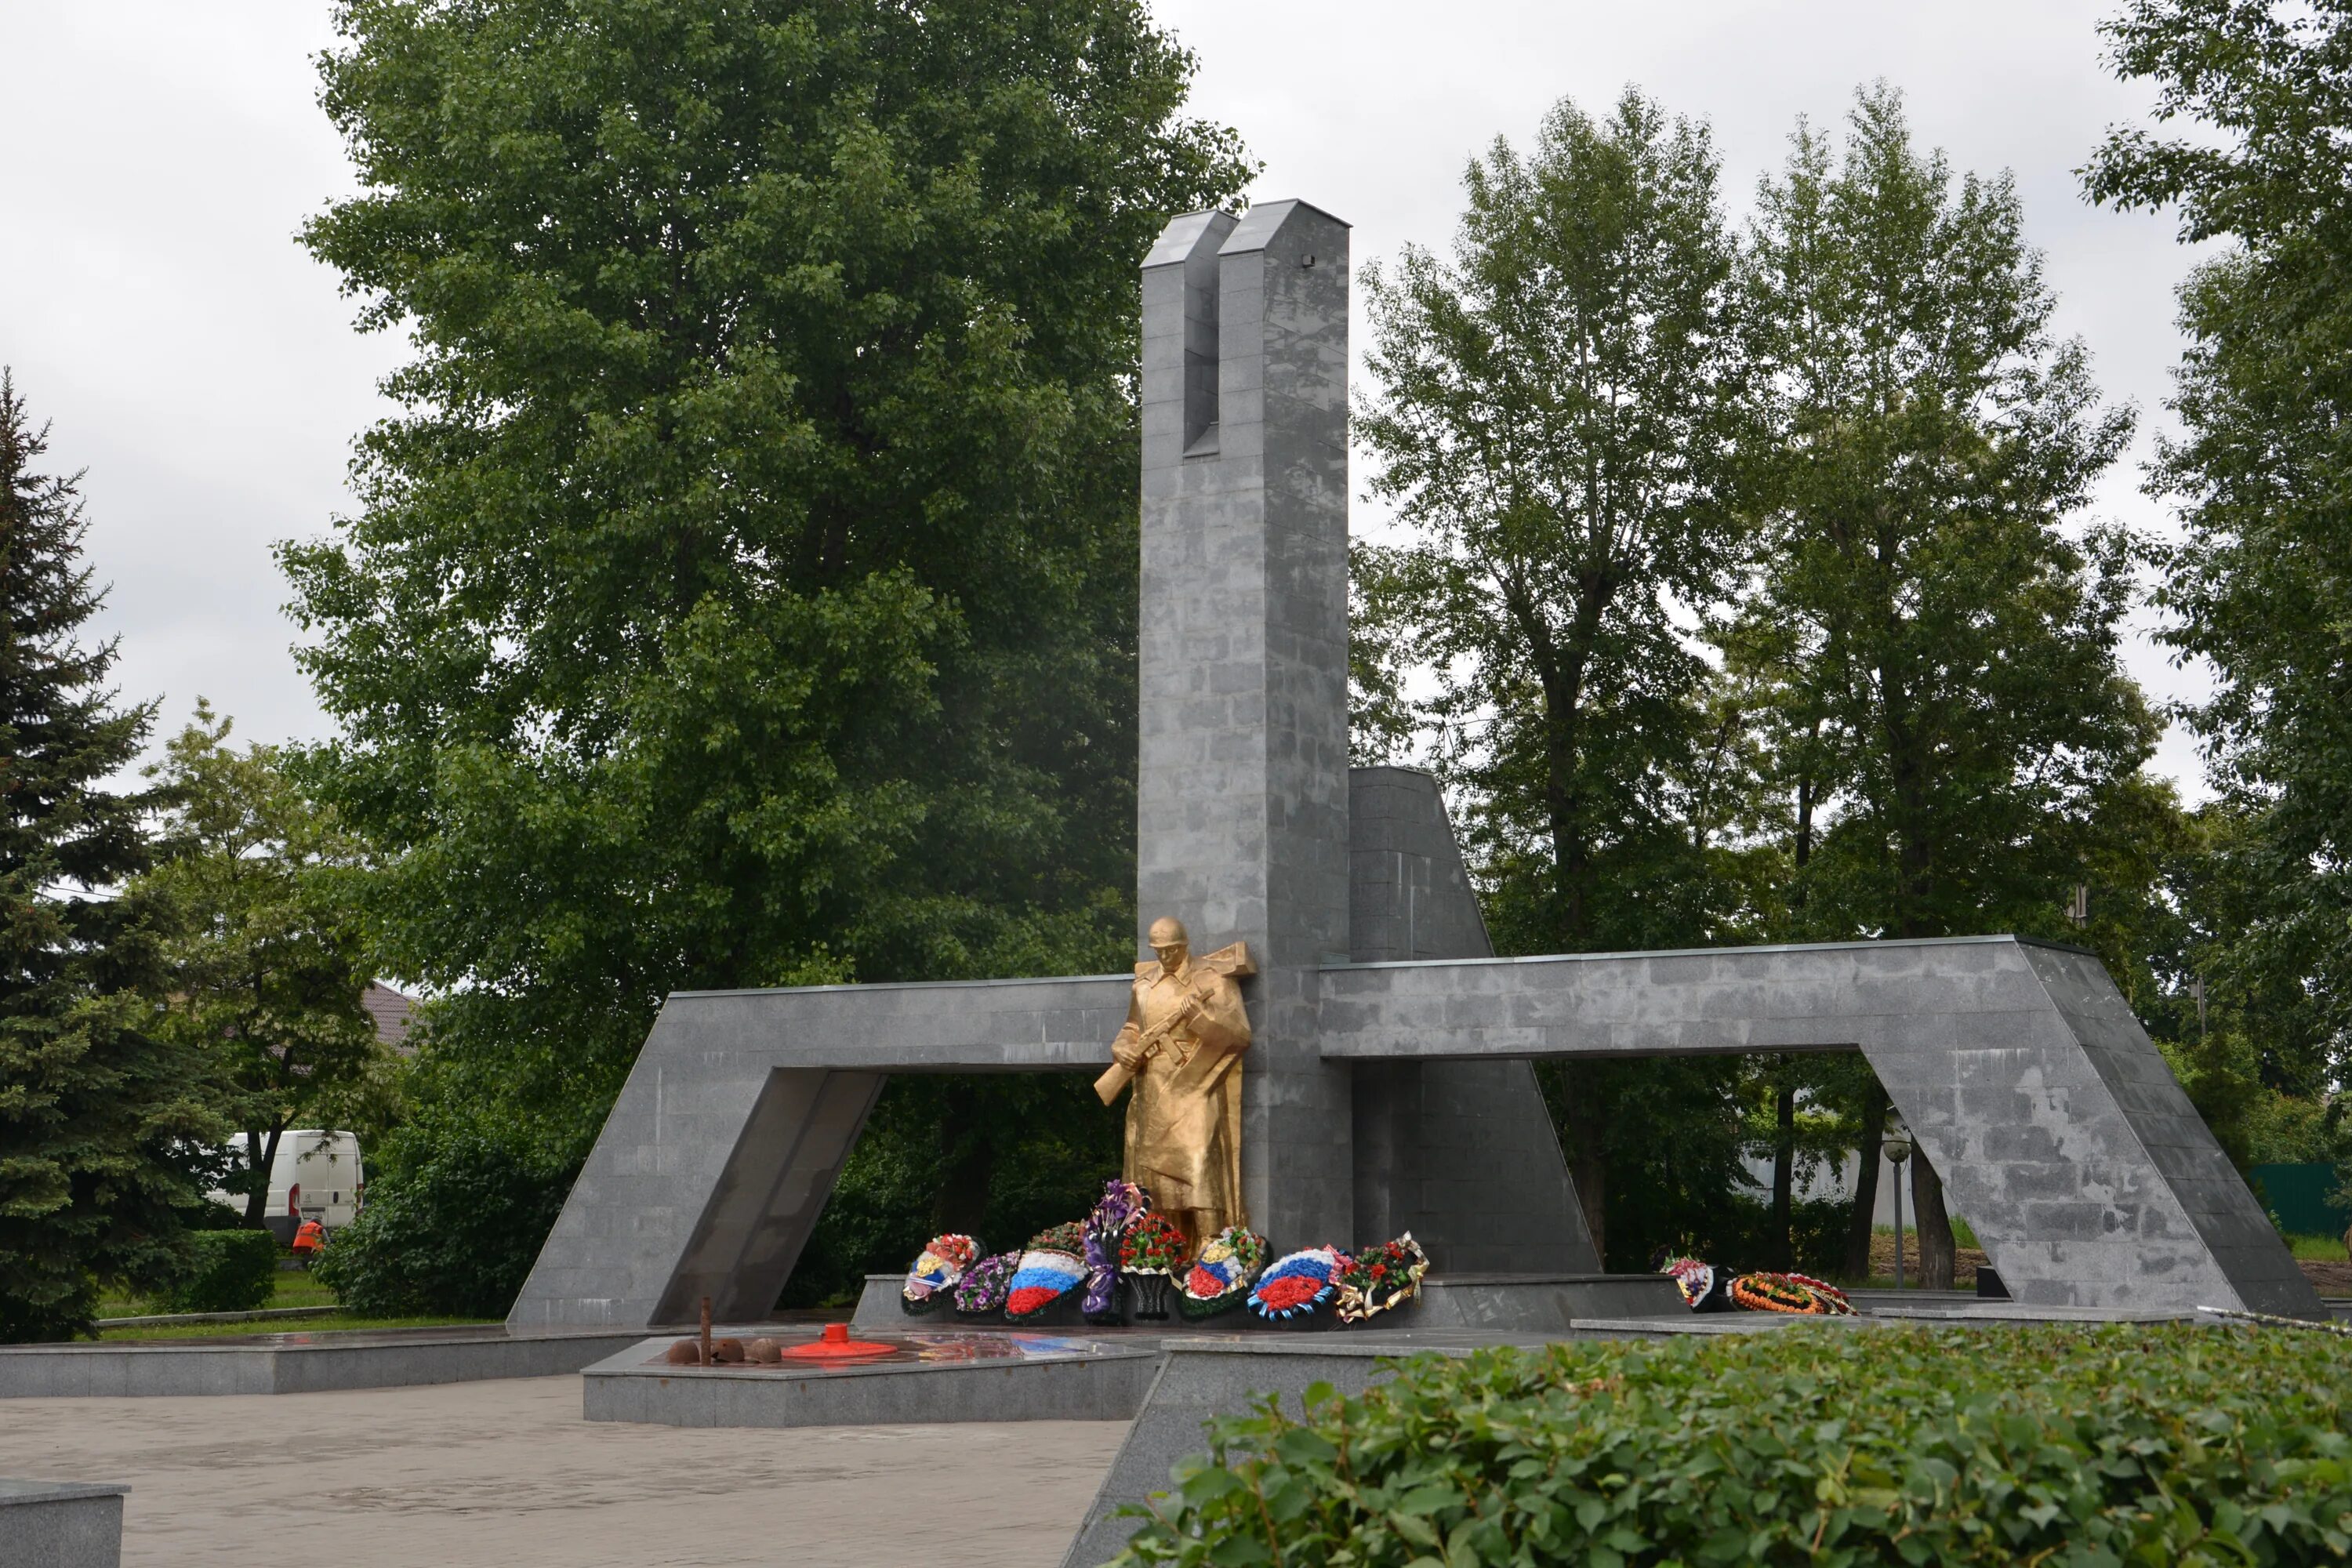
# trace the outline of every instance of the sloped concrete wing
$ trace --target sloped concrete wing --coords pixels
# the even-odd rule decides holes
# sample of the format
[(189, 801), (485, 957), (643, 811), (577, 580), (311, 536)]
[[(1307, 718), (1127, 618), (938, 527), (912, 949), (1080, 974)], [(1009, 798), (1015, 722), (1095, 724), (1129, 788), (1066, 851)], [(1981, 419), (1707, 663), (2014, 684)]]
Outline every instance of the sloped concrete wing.
[(1324, 1052), (1356, 1063), (1860, 1049), (1870, 1061), (2014, 1295), (2027, 1304), (2114, 1308), (2221, 1306), (2320, 1317), (2316, 1296), (2095, 958), (2075, 949), (2000, 937), (1358, 966), (1324, 972)]
[(889, 1072), (1034, 1070), (1108, 1066), (1109, 1042), (1126, 1015), (1129, 976), (675, 994), (666, 1005), (507, 1321), (512, 1327), (646, 1325), (691, 1321), (706, 1293), (721, 1317), (759, 1320), (772, 1310)]

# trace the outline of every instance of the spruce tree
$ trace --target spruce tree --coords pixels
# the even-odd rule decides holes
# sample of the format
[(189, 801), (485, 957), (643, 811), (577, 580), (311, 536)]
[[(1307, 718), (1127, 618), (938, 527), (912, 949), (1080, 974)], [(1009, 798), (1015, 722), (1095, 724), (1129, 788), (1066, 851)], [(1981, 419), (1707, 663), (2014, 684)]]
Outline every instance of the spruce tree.
[(0, 369), (0, 1342), (63, 1338), (88, 1330), (100, 1283), (142, 1290), (166, 1283), (184, 1258), (184, 1211), (202, 1198), (193, 1176), (197, 1149), (218, 1138), (194, 1056), (153, 1037), (158, 951), (142, 898), (108, 896), (146, 864), (151, 798), (104, 787), (137, 755), (153, 718), (152, 704), (121, 708), (107, 680), (118, 651), (115, 639), (86, 643), (82, 632), (104, 599), (80, 553), (85, 525), (78, 478), (37, 473), (48, 429), (31, 426), (9, 374)]

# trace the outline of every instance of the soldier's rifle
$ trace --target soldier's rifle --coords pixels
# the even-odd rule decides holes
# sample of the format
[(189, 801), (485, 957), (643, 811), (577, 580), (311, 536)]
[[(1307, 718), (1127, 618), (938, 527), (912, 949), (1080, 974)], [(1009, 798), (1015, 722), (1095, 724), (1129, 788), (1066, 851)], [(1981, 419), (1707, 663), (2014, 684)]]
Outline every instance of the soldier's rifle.
[[(1190, 1022), (1202, 1010), (1198, 994), (1188, 994), (1183, 1004), (1167, 1017), (1139, 1033), (1138, 1043), (1141, 1060), (1148, 1061), (1153, 1058), (1181, 1026)], [(1138, 1071), (1114, 1060), (1112, 1067), (1097, 1079), (1095, 1088), (1103, 1104), (1109, 1105), (1131, 1083)]]

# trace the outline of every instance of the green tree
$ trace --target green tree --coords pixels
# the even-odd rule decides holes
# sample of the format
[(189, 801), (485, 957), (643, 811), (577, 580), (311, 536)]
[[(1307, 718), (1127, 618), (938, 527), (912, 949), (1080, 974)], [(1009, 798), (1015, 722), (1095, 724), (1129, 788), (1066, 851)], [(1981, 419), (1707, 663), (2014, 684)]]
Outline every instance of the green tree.
[[(2305, 981), (2319, 966), (2319, 954), (2247, 939), (2250, 932), (2272, 929), (2303, 884), (2273, 881), (2274, 848), (2264, 815), (2224, 796), (2182, 817), (2159, 845), (2163, 879), (2146, 908), (2119, 907), (2130, 931), (2122, 946), (2141, 957), (2136, 964), (2109, 958), (2129, 1001), (2171, 1063), (2194, 1105), (2239, 1169), (2271, 1161), (2329, 1163), (2351, 1152), (2339, 1108), (2330, 1103), (2337, 1068), (2333, 998)], [(2094, 897), (2093, 943), (2107, 955), (2099, 903)]]
[(2176, 502), (2187, 537), (2161, 555), (2168, 637), (2183, 654), (2210, 661), (2217, 685), (2211, 700), (2188, 710), (2233, 823), (2219, 839), (2221, 879), (2238, 889), (2231, 924), (2213, 933), (2202, 958), (2216, 990), (2253, 1006), (2229, 1026), (2266, 1081), (2324, 1086), (2340, 1073), (2352, 1017), (2352, 436), (2342, 415), (2352, 394), (2352, 6), (2336, 0), (2291, 5), (2263, 0), (2134, 0), (2105, 29), (2118, 75), (2156, 86), (2158, 124), (2185, 132), (2116, 129), (2084, 171), (2091, 196), (2123, 208), (2175, 208), (2183, 241), (2220, 246), (2181, 288), (2179, 321), (2189, 341), (2171, 400), (2182, 434), (2160, 446), (2150, 489)]
[(168, 912), (164, 952), (172, 995), (160, 1030), (205, 1058), (223, 1095), (222, 1114), (247, 1135), (244, 1168), (231, 1173), (226, 1190), (246, 1192), (246, 1223), (261, 1225), (271, 1171), (283, 1133), (292, 1126), (380, 1123), (390, 1060), (360, 999), (372, 976), (368, 939), (360, 914), (362, 852), (285, 773), (278, 747), (228, 745), (232, 722), (199, 700), (194, 721), (166, 744), (164, 760), (144, 770), (171, 805), (156, 865), (137, 885)]
[[(2123, 449), (2129, 413), (2101, 407), (2083, 345), (2051, 334), (2053, 305), (2009, 178), (1955, 180), (1944, 159), (1914, 147), (1897, 94), (1881, 86), (1858, 94), (1842, 158), (1830, 139), (1801, 126), (1783, 174), (1764, 185), (1745, 272), (1745, 308), (1767, 435), (1749, 476), (1766, 531), (1762, 576), (1726, 639), (1731, 662), (1764, 693), (1775, 784), (1793, 805), (1789, 929), (1801, 938), (1927, 937), (2010, 930), (2061, 936), (2070, 891), (2170, 807), (2168, 795), (2142, 773), (2160, 726), (2116, 658), (2121, 619), (2130, 603), (2129, 541), (2078, 521), (2094, 479)], [(1949, 1283), (1953, 1248), (1936, 1173), (1915, 1160), (1925, 1282)], [(1864, 1226), (1875, 1192), (1866, 1182), (1854, 1212)], [(1877, 1116), (1865, 1106), (1862, 1135), (1874, 1143)]]
[(37, 473), (48, 427), (34, 426), (8, 374), (0, 369), (0, 777), (6, 786), (0, 818), (0, 1341), (61, 1339), (88, 1330), (99, 1282), (146, 1292), (167, 1286), (187, 1260), (183, 1213), (202, 1200), (194, 1149), (219, 1136), (194, 1056), (153, 1029), (160, 979), (152, 901), (135, 891), (109, 895), (147, 863), (152, 797), (104, 787), (136, 757), (153, 717), (152, 705), (120, 708), (108, 682), (117, 644), (80, 640), (104, 597), (80, 557), (86, 529), (78, 478)]
[(324, 105), (352, 152), (361, 188), (310, 225), (306, 242), (365, 300), (364, 325), (412, 332), (417, 353), (385, 386), (402, 410), (365, 435), (354, 470), (362, 509), (331, 539), (286, 548), (310, 676), (341, 734), (306, 761), (307, 780), (389, 864), (373, 900), (387, 966), (438, 992), (416, 1089), (573, 1161), (587, 1145), (665, 994), (678, 989), (1115, 968), (1130, 947), (1138, 261), (1168, 215), (1227, 200), (1247, 173), (1230, 134), (1181, 116), (1192, 63), (1130, 0), (353, 0), (337, 12), (342, 45), (323, 57)]
[[(1738, 400), (1730, 301), (1734, 251), (1717, 203), (1717, 162), (1706, 132), (1630, 90), (1603, 121), (1564, 100), (1546, 117), (1529, 155), (1501, 141), (1465, 170), (1467, 205), (1450, 261), (1409, 246), (1392, 271), (1366, 268), (1377, 393), (1360, 413), (1356, 431), (1380, 464), (1371, 489), (1394, 503), (1404, 542), (1355, 547), (1357, 710), (1365, 750), (1392, 749), (1426, 726), (1441, 772), (1471, 802), (1469, 849), (1487, 887), (1489, 924), (1506, 952), (1668, 946), (1718, 939), (1739, 917), (1716, 858), (1717, 777), (1729, 730), (1715, 721), (1709, 668), (1677, 609), (1717, 604), (1738, 559), (1740, 535), (1719, 480), (1735, 443)], [(1580, 1064), (1550, 1070), (1570, 1162), (1597, 1244), (1606, 1242), (1615, 1103), (1635, 1090), (1622, 1070)]]

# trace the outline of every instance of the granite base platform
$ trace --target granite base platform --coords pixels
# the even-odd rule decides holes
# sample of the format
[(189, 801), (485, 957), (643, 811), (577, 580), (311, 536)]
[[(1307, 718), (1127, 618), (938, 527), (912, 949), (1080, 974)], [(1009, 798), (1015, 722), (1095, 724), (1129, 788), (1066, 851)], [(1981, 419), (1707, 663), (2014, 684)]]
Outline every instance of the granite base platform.
[[(1685, 1310), (1678, 1289), (1669, 1276), (1652, 1274), (1463, 1274), (1428, 1277), (1417, 1299), (1378, 1318), (1382, 1329), (1477, 1330), (1499, 1332), (1566, 1332), (1575, 1320), (1661, 1318)], [(912, 1317), (901, 1308), (902, 1274), (872, 1274), (867, 1278), (852, 1321), (858, 1331), (888, 1332), (920, 1327), (1069, 1329), (1090, 1333), (1076, 1291), (1020, 1325), (956, 1318), (950, 1310)], [(1284, 1322), (1269, 1322), (1238, 1307), (1214, 1318), (1193, 1322), (1174, 1314), (1158, 1324), (1129, 1320), (1129, 1328), (1158, 1333), (1268, 1334), (1279, 1336), (1365, 1331), (1343, 1325), (1328, 1310)]]
[(185, 1340), (9, 1346), (0, 1349), (0, 1398), (14, 1397), (287, 1394), (572, 1373), (638, 1341), (642, 1333), (603, 1331), (515, 1332), (491, 1325), (407, 1330), (288, 1332)]
[(0, 1478), (0, 1563), (9, 1568), (119, 1568), (125, 1485), (89, 1484)]
[[(878, 1337), (898, 1348), (886, 1360), (835, 1365), (673, 1365), (665, 1359), (675, 1334), (647, 1339), (584, 1370), (582, 1410), (586, 1419), (690, 1426), (787, 1427), (1039, 1420), (1129, 1420), (1138, 1413), (1160, 1362), (1159, 1342), (1150, 1338), (1110, 1340), (1034, 1331), (904, 1330)], [(736, 1338), (785, 1337), (792, 1331), (755, 1326), (714, 1331)]]

